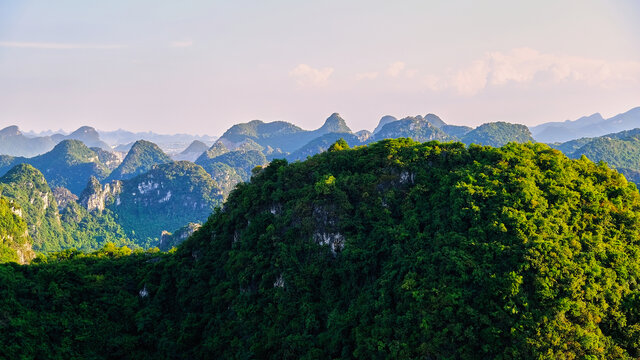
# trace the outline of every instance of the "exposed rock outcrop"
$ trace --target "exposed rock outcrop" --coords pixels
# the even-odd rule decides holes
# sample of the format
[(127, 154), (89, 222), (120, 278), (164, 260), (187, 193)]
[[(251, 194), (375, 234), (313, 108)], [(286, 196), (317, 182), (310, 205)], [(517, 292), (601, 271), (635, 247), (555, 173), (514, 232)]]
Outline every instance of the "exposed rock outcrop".
[(91, 177), (87, 186), (80, 196), (79, 201), (80, 204), (89, 211), (97, 210), (102, 212), (105, 208), (106, 204), (113, 202), (116, 196), (122, 192), (122, 182), (118, 180), (115, 180), (103, 186), (100, 183), (95, 177)]

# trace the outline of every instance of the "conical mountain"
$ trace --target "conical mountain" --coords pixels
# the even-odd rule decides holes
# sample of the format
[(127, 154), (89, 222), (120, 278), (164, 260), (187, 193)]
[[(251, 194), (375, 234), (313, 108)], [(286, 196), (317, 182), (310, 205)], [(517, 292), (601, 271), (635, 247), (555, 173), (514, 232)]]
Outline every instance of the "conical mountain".
[(395, 117), (390, 115), (386, 115), (381, 118), (378, 124), (374, 130), (373, 133), (374, 134), (378, 133), (386, 124), (399, 120)]
[(13, 125), (0, 130), (0, 154), (5, 155), (30, 157), (45, 153), (53, 148), (56, 142), (49, 136), (32, 138), (26, 136), (21, 132), (17, 126)]
[(108, 180), (120, 180), (132, 178), (149, 170), (154, 167), (153, 166), (172, 162), (173, 160), (166, 154), (154, 143), (144, 140), (138, 140), (133, 145), (120, 165), (109, 175)]
[(110, 146), (101, 140), (99, 134), (93, 127), (87, 126), (82, 126), (64, 138), (69, 139), (79, 140), (83, 142), (86, 146), (91, 147), (97, 147), (106, 150), (111, 150)]
[(181, 152), (173, 156), (173, 159), (177, 161), (184, 160), (191, 161), (195, 161), (199, 156), (208, 151), (209, 147), (203, 142), (198, 140), (194, 140), (190, 145)]
[(211, 159), (221, 155), (230, 151), (224, 144), (222, 141), (216, 141), (209, 149), (204, 152), (196, 159), (195, 163), (201, 165), (205, 163), (209, 159)]
[(329, 117), (328, 117), (322, 127), (315, 131), (320, 134), (318, 135), (323, 135), (329, 133), (351, 133), (351, 129), (347, 125), (345, 120), (338, 113), (334, 113)]
[(181, 152), (181, 154), (196, 153), (201, 153), (208, 150), (209, 147), (204, 143), (203, 142), (198, 140), (194, 140), (186, 149)]

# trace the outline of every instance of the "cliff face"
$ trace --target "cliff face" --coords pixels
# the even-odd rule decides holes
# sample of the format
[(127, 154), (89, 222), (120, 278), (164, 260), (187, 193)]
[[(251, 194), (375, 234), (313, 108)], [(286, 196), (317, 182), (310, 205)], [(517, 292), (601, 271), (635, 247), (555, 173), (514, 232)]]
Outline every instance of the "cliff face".
[(92, 177), (89, 182), (89, 183), (79, 198), (79, 203), (89, 211), (103, 211), (107, 204), (111, 203), (122, 191), (122, 182), (118, 180), (115, 180), (102, 186), (98, 180), (94, 177)]

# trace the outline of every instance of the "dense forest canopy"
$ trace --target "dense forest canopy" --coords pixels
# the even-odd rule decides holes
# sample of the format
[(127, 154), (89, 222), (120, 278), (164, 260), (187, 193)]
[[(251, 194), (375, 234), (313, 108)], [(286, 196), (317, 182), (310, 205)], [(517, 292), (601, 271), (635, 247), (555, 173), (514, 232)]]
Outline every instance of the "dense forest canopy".
[(572, 160), (543, 144), (509, 144), (501, 148), (397, 139), (351, 149), (346, 142), (338, 142), (327, 152), (295, 164), (275, 159), (269, 166), (256, 170), (250, 183), (240, 184), (208, 221), (174, 252), (166, 254), (135, 252), (110, 245), (90, 256), (72, 251), (37, 259), (31, 266), (0, 265), (0, 355), (5, 357), (74, 358), (390, 358), (634, 358), (640, 356), (640, 295), (637, 280), (640, 275), (640, 196), (635, 185), (603, 164), (595, 164), (584, 157)]

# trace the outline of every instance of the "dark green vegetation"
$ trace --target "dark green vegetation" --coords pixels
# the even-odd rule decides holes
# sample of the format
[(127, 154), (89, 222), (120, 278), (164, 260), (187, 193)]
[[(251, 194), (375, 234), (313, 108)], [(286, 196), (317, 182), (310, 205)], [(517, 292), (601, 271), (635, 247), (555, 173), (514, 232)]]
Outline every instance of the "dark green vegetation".
[(138, 140), (133, 145), (120, 165), (109, 175), (108, 180), (122, 180), (132, 178), (146, 172), (156, 165), (169, 163), (173, 160), (161, 150), (156, 144), (143, 140)]
[(451, 143), (417, 143), (402, 139), (376, 143), (364, 148), (349, 149), (346, 141), (333, 145), (331, 151), (294, 164), (278, 159), (255, 174), (251, 182), (242, 184), (230, 195), (223, 209), (215, 211), (206, 224), (172, 254), (134, 253), (108, 246), (93, 256), (68, 251), (24, 267), (5, 265), (0, 267), (0, 356), (8, 358), (272, 358), (276, 359), (323, 358), (465, 358), (543, 358), (628, 359), (640, 356), (640, 292), (637, 281), (640, 276), (640, 196), (636, 187), (610, 168), (582, 159), (572, 160), (543, 144), (509, 144), (500, 149)]

